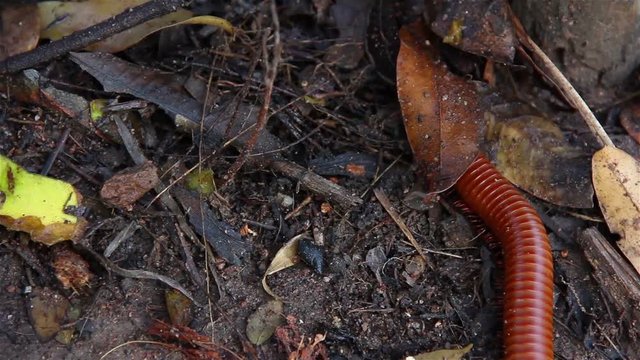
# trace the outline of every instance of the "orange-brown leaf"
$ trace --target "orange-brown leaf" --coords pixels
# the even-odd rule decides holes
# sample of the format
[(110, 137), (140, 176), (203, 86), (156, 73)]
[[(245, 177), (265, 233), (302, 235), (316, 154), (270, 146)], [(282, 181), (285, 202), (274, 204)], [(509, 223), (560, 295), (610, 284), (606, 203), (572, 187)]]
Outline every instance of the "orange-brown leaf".
[(452, 186), (464, 172), (477, 155), (480, 136), (484, 127), (484, 116), (477, 87), (471, 82), (450, 72), (439, 58), (434, 42), (428, 40), (423, 23), (419, 22), (403, 27), (400, 32), (401, 43), (397, 63), (397, 79), (398, 95), (405, 123), (406, 132), (415, 157), (425, 173), (427, 180), (428, 192), (432, 194), (443, 191)]

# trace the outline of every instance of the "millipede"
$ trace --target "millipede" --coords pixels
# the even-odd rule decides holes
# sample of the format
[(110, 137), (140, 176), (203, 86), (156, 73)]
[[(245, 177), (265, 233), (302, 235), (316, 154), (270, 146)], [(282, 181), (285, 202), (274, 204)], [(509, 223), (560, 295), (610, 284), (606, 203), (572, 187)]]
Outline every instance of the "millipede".
[(478, 215), (501, 244), (504, 264), (503, 335), (505, 360), (532, 360), (553, 359), (553, 259), (546, 231), (536, 211), (518, 190), (505, 178), (499, 173), (485, 156), (481, 154), (476, 158), (454, 186), (459, 196), (472, 212)]
[[(475, 155), (478, 151), (484, 111), (479, 92), (470, 82), (449, 72), (444, 65), (425, 30), (425, 24), (419, 21), (401, 28), (400, 33), (401, 41), (397, 64), (397, 81), (398, 95), (409, 141), (415, 157), (424, 173), (432, 195), (452, 187), (458, 193), (453, 205), (466, 216), (474, 230), (483, 231), (485, 224), (489, 232), (481, 232), (481, 237), (498, 260), (497, 266), (502, 265), (503, 279), (497, 282), (498, 299), (502, 301), (502, 323), (504, 358), (508, 360), (542, 360), (553, 359), (553, 259), (546, 230), (537, 212), (515, 186), (502, 176), (483, 153)], [(456, 178), (462, 173), (454, 185), (451, 180)]]

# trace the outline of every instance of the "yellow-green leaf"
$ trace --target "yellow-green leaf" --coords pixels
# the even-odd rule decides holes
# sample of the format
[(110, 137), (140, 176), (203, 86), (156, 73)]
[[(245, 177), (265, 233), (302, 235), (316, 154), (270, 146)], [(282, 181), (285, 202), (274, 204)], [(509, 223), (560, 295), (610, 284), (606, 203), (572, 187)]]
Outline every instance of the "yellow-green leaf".
[(247, 336), (251, 342), (256, 345), (261, 345), (272, 336), (276, 328), (284, 322), (283, 311), (283, 303), (278, 300), (271, 300), (258, 308), (255, 312), (251, 314), (247, 320), (247, 325), (246, 332)]
[[(45, 1), (38, 4), (41, 21), (41, 38), (57, 40), (74, 32), (99, 23), (128, 9), (147, 2), (149, 0), (122, 0), (118, 1), (108, 0), (91, 0), (80, 2)], [(143, 23), (90, 46), (86, 49), (93, 51), (114, 52), (121, 51), (137, 43), (151, 33), (172, 24), (189, 19), (193, 14), (189, 11), (180, 8), (179, 10)]]
[(185, 178), (186, 186), (189, 190), (195, 191), (205, 196), (210, 195), (216, 191), (216, 187), (213, 170), (209, 169), (204, 169), (202, 170), (196, 170), (189, 173)]
[(438, 350), (426, 353), (422, 353), (414, 356), (409, 356), (404, 359), (407, 360), (461, 360), (465, 354), (466, 354), (471, 350), (473, 346), (472, 344), (469, 344), (463, 348), (459, 349), (446, 349)]
[(85, 220), (64, 211), (79, 206), (81, 199), (80, 195), (71, 184), (55, 179), (31, 173), (4, 156), (0, 155), (0, 223), (9, 229), (28, 232), (34, 240), (50, 245), (64, 240), (75, 239), (84, 231)]

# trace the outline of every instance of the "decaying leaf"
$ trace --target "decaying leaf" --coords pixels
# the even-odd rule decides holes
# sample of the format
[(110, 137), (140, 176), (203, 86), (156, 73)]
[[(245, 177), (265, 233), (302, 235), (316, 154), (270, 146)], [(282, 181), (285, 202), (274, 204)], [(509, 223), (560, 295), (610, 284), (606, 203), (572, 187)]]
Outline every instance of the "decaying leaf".
[(593, 208), (593, 189), (591, 183), (589, 156), (585, 149), (575, 147), (568, 144), (561, 129), (554, 123), (548, 119), (536, 116), (525, 115), (508, 119), (490, 120), (487, 132), (487, 138), (493, 146), (495, 164), (498, 169), (508, 180), (529, 193), (539, 198), (557, 205), (578, 208)]
[(55, 271), (55, 275), (61, 283), (65, 289), (73, 289), (77, 291), (89, 285), (90, 282), (93, 277), (88, 262), (79, 254), (68, 248), (57, 248), (54, 253), (54, 258), (52, 264)]
[(468, 167), (477, 155), (479, 141), (483, 132), (484, 113), (477, 87), (471, 82), (449, 72), (445, 65), (437, 56), (437, 50), (425, 33), (424, 25), (420, 22), (402, 28), (400, 33), (401, 43), (397, 64), (397, 79), (398, 95), (404, 119), (408, 138), (417, 162), (423, 166), (427, 180), (428, 193), (438, 193), (452, 186)]
[(191, 172), (185, 177), (185, 185), (187, 189), (194, 191), (205, 196), (211, 195), (212, 193), (216, 191), (216, 187), (213, 170), (211, 169), (198, 169)]
[(438, 13), (435, 20), (431, 25), (432, 30), (443, 38), (444, 42), (456, 47), (464, 51), (486, 57), (499, 62), (510, 63), (513, 59), (515, 53), (516, 39), (514, 30), (509, 17), (508, 1), (503, 0), (450, 0), (437, 2), (443, 6)]
[(638, 272), (640, 272), (640, 163), (624, 151), (610, 146), (606, 146), (594, 154), (592, 161), (594, 186), (602, 212), (611, 231), (621, 235), (621, 239), (618, 245)]
[(248, 317), (247, 322), (246, 334), (251, 343), (257, 345), (261, 345), (271, 337), (275, 331), (277, 327), (284, 323), (283, 310), (283, 303), (278, 300), (272, 300), (261, 306), (253, 313)]
[(68, 212), (80, 206), (81, 196), (71, 184), (55, 179), (31, 173), (0, 154), (0, 224), (12, 230), (28, 232), (33, 240), (49, 245), (66, 240), (73, 240), (79, 237), (85, 228), (86, 223), (83, 219)]
[(100, 194), (101, 198), (112, 205), (130, 210), (133, 208), (133, 204), (159, 183), (158, 171), (156, 166), (150, 160), (142, 164), (122, 170), (106, 181), (101, 189)]
[(640, 103), (637, 102), (627, 106), (621, 111), (620, 116), (620, 121), (621, 125), (627, 132), (636, 142), (640, 144)]
[(474, 344), (470, 344), (460, 349), (446, 349), (438, 350), (426, 353), (422, 353), (414, 356), (409, 356), (404, 359), (407, 360), (461, 360), (465, 354), (467, 354), (472, 348)]
[(192, 307), (192, 301), (177, 290), (173, 289), (170, 289), (165, 292), (165, 302), (170, 321), (174, 325), (188, 326), (193, 318)]
[(247, 239), (243, 239), (239, 232), (232, 226), (224, 220), (219, 220), (215, 213), (209, 205), (184, 188), (176, 187), (173, 192), (177, 199), (188, 214), (188, 219), (194, 230), (197, 234), (201, 236), (212, 246), (216, 253), (230, 263), (237, 265), (242, 265), (251, 247), (251, 243)]
[(25, 5), (19, 6), (14, 5), (0, 8), (0, 62), (8, 57), (34, 49), (38, 42), (39, 36), (40, 18), (35, 5)]
[(45, 288), (43, 289), (35, 289), (33, 298), (30, 299), (29, 313), (29, 317), (36, 334), (39, 340), (44, 342), (49, 340), (55, 336), (60, 330), (65, 321), (70, 304), (66, 298), (55, 292), (49, 289)]
[[(233, 138), (232, 145), (243, 149), (249, 139), (251, 132), (246, 130), (256, 124), (258, 111), (256, 107), (243, 104), (238, 105), (235, 101), (223, 102), (204, 118), (204, 124), (201, 123), (203, 106), (186, 92), (182, 86), (182, 82), (176, 75), (163, 73), (130, 63), (106, 53), (71, 53), (71, 59), (99, 81), (103, 86), (105, 91), (131, 94), (136, 97), (156, 104), (175, 119), (176, 126), (181, 131), (194, 134), (199, 132), (201, 125), (208, 129), (205, 139), (206, 146), (212, 148), (222, 145), (223, 142)], [(278, 158), (278, 150), (284, 146), (279, 139), (268, 131), (262, 131), (254, 148), (256, 153), (275, 153), (273, 157)], [(228, 116), (231, 107), (235, 116)]]
[(290, 240), (281, 248), (277, 252), (266, 271), (264, 277), (263, 275), (262, 283), (264, 290), (274, 298), (278, 299), (278, 297), (271, 289), (267, 283), (266, 278), (270, 275), (292, 266), (299, 262), (298, 251), (299, 240), (307, 236), (305, 234), (301, 234), (296, 236), (295, 236)]

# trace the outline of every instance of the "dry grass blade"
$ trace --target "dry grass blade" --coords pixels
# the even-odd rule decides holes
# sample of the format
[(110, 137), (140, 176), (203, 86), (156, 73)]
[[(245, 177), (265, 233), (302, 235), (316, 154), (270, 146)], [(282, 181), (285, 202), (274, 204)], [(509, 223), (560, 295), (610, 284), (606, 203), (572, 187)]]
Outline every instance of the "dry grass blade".
[(517, 17), (512, 12), (511, 16), (516, 32), (519, 41), (533, 54), (533, 58), (539, 61), (535, 64), (543, 71), (543, 75), (549, 78), (563, 95), (576, 109), (581, 115), (594, 135), (598, 140), (602, 146), (615, 146), (597, 119), (586, 103), (567, 79), (551, 60), (529, 36)]

